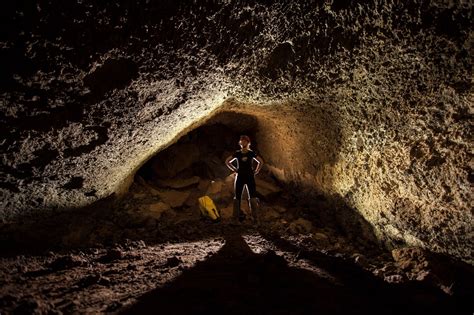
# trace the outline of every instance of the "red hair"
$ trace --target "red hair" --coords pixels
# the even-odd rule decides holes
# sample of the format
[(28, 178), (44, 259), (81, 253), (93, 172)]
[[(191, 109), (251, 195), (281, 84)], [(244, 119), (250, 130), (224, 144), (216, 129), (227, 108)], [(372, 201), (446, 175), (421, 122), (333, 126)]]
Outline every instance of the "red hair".
[(241, 135), (240, 138), (240, 140), (245, 140), (250, 143), (251, 142), (249, 137), (246, 135)]

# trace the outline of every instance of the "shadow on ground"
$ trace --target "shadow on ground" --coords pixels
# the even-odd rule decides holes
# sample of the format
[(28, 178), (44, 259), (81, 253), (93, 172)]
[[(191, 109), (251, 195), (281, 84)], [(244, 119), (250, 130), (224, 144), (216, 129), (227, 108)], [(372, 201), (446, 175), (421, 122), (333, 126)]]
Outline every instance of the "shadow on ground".
[[(120, 314), (150, 314), (160, 313), (187, 314), (211, 314), (216, 312), (230, 314), (399, 314), (416, 313), (425, 314), (434, 312), (449, 313), (457, 312), (455, 301), (443, 295), (441, 291), (418, 284), (390, 285), (379, 280), (372, 275), (353, 264), (345, 263), (341, 260), (324, 255), (308, 257), (313, 264), (329, 271), (335, 282), (310, 270), (290, 266), (286, 260), (271, 250), (265, 253), (255, 254), (240, 234), (225, 234), (225, 244), (218, 253), (206, 260), (197, 263), (193, 268), (186, 270), (174, 281), (152, 291), (139, 298), (137, 303), (125, 310)], [(287, 248), (292, 246), (280, 239), (279, 244)]]

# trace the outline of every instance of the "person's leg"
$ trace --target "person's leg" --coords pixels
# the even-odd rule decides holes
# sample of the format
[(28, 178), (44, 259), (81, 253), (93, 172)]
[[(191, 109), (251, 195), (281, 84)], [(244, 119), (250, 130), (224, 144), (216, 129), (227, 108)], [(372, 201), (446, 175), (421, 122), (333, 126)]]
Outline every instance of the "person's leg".
[(249, 196), (249, 198), (256, 198), (256, 186), (255, 179), (254, 177), (250, 177), (246, 182), (248, 190)]
[(244, 186), (244, 182), (243, 182), (242, 178), (237, 175), (234, 181), (234, 190), (233, 211), (233, 220), (234, 220), (238, 221), (240, 214), (240, 207), (242, 194)]
[(255, 223), (259, 224), (259, 218), (258, 220), (259, 210), (259, 201), (256, 194), (256, 185), (254, 177), (251, 177), (247, 183), (248, 190), (249, 194), (249, 198), (248, 203), (249, 201), (249, 207), (251, 211), (252, 216)]

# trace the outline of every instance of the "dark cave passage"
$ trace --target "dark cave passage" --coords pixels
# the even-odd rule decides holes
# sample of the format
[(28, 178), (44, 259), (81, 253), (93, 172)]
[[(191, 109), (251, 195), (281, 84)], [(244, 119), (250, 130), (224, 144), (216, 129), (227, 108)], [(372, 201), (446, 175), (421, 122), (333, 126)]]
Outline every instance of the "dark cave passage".
[(257, 120), (254, 116), (243, 114), (228, 112), (224, 112), (214, 117), (204, 125), (196, 129), (191, 131), (182, 137), (174, 144), (164, 150), (159, 152), (143, 165), (137, 174), (148, 180), (159, 179), (182, 178), (193, 176), (198, 176), (205, 179), (213, 179), (225, 177), (229, 174), (223, 162), (228, 155), (239, 149), (238, 142), (238, 138), (240, 134), (246, 134), (250, 136), (252, 140), (252, 149), (258, 152), (258, 141), (255, 136), (258, 130), (258, 125)]

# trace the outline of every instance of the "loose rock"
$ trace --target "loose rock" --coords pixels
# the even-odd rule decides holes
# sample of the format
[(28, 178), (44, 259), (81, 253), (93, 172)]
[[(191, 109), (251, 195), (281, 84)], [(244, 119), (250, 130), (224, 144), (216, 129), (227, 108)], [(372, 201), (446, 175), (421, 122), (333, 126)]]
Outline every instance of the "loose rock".
[(311, 222), (307, 220), (302, 218), (298, 218), (298, 219), (292, 222), (289, 227), (290, 232), (291, 232), (294, 234), (302, 233), (305, 234), (311, 232), (312, 228), (312, 224)]
[(50, 268), (55, 271), (73, 268), (79, 266), (83, 266), (87, 264), (87, 261), (81, 257), (74, 255), (70, 254), (72, 255), (62, 256), (56, 259), (50, 264)]

